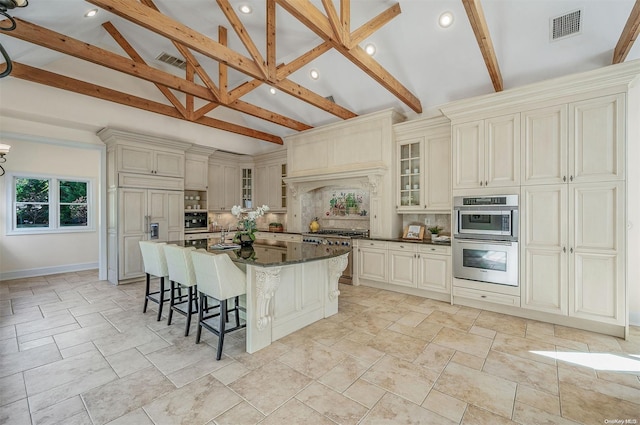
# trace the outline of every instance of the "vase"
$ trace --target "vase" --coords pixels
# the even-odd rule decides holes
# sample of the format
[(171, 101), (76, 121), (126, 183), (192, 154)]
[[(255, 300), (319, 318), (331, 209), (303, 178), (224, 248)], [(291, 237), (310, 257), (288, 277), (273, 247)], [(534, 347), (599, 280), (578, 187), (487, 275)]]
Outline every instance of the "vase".
[(234, 242), (239, 244), (243, 247), (250, 247), (253, 245), (254, 239), (253, 239), (251, 234), (247, 232), (238, 232), (234, 238)]

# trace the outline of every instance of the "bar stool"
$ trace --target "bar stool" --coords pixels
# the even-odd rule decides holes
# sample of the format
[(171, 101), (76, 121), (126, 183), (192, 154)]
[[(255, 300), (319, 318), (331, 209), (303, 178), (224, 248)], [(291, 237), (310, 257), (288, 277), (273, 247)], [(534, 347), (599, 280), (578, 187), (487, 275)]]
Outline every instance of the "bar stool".
[[(215, 255), (205, 252), (193, 252), (192, 259), (198, 285), (199, 299), (198, 325), (196, 343), (200, 342), (202, 326), (218, 336), (218, 343), (216, 360), (220, 360), (224, 341), (224, 334), (246, 327), (246, 323), (241, 325), (239, 316), (240, 310), (246, 310), (239, 305), (239, 296), (246, 294), (246, 273), (239, 269), (226, 254)], [(204, 315), (207, 296), (220, 302), (220, 312), (207, 316)], [(226, 324), (230, 312), (235, 312), (235, 326), (227, 329)], [(218, 330), (205, 321), (219, 315)], [(228, 309), (227, 301), (234, 298), (234, 308)]]
[[(167, 325), (171, 324), (173, 313), (175, 311), (186, 316), (185, 336), (188, 336), (192, 314), (197, 312), (197, 305), (196, 280), (191, 256), (196, 247), (183, 247), (175, 245), (165, 245), (164, 250), (168, 268), (170, 284), (170, 309), (168, 314)], [(182, 295), (182, 288), (187, 289), (187, 295)], [(178, 296), (175, 295), (177, 290)]]
[[(159, 242), (139, 241), (139, 244), (143, 259), (144, 267), (146, 275), (145, 297), (143, 313), (146, 313), (149, 300), (158, 304), (157, 322), (161, 320), (164, 302), (170, 301), (165, 295), (170, 291), (164, 287), (165, 279), (169, 274), (166, 260), (164, 252), (164, 247), (165, 243)], [(150, 280), (152, 275), (159, 278), (159, 291), (150, 292)]]

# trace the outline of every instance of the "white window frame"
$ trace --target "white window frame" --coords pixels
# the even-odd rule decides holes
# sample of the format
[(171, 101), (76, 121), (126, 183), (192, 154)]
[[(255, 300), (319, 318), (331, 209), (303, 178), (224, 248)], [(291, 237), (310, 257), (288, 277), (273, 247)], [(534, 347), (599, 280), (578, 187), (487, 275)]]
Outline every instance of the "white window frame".
[[(95, 218), (94, 191), (95, 183), (94, 179), (90, 178), (74, 176), (49, 175), (25, 173), (7, 173), (5, 177), (8, 185), (7, 196), (7, 208), (6, 221), (7, 235), (44, 234), (74, 233), (91, 232), (95, 232)], [(16, 179), (20, 178), (31, 179), (41, 179), (50, 180), (49, 189), (49, 227), (23, 228), (18, 228), (16, 220)], [(87, 226), (59, 226), (59, 210), (61, 204), (59, 198), (59, 181), (70, 181), (85, 182), (87, 185)]]

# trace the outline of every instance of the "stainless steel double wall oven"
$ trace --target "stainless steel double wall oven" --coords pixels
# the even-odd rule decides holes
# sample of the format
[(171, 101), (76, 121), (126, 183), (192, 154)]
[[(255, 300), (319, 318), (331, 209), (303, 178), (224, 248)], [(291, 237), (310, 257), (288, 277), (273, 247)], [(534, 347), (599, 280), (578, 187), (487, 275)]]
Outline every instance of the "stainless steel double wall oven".
[(519, 221), (518, 200), (518, 195), (499, 195), (497, 196), (463, 197), (454, 197), (454, 228), (453, 241), (454, 277), (458, 278), (511, 286), (518, 286), (518, 225)]

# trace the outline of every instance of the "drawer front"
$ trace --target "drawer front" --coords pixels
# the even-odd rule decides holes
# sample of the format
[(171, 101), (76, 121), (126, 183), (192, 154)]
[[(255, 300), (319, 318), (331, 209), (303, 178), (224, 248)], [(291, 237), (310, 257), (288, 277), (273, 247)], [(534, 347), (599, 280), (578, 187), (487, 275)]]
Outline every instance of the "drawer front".
[(362, 240), (358, 240), (358, 247), (365, 248), (387, 249), (388, 243), (384, 241)]
[(453, 292), (454, 297), (456, 296), (475, 300), (513, 306), (520, 307), (520, 297), (508, 295), (475, 290), (466, 288), (454, 287)]
[(449, 246), (427, 245), (421, 245), (417, 248), (419, 253), (432, 254), (451, 255), (451, 247)]
[(397, 251), (412, 252), (416, 252), (417, 246), (416, 244), (408, 243), (389, 243), (388, 245), (388, 249)]

